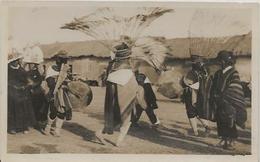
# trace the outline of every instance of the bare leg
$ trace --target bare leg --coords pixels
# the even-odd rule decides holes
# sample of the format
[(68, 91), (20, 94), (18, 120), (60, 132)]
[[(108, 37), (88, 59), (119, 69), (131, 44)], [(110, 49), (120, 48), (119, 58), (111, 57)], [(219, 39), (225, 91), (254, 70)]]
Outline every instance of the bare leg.
[(56, 119), (56, 127), (54, 133), (55, 131), (54, 136), (56, 137), (60, 137), (61, 136), (61, 132), (60, 134), (63, 125), (64, 119), (60, 119), (58, 116)]
[(53, 123), (55, 119), (51, 119), (49, 116), (49, 113), (48, 115), (48, 119), (47, 124), (44, 130), (43, 129), (43, 134), (46, 135), (50, 135), (51, 128)]
[(208, 136), (210, 133), (210, 129), (208, 125), (209, 125), (208, 122), (208, 121), (201, 119), (198, 117), (197, 118), (201, 123), (205, 129), (205, 136)]
[(103, 129), (100, 130), (96, 132), (95, 133), (96, 138), (97, 138), (102, 145), (106, 145), (104, 144), (106, 143), (104, 139), (103, 135), (102, 131), (103, 133)]
[(131, 114), (129, 114), (129, 115), (126, 119), (122, 125), (120, 129), (120, 133), (117, 139), (116, 146), (120, 146), (120, 145), (124, 139), (127, 134), (128, 131), (130, 127), (131, 123), (130, 118), (131, 120)]
[(204, 128), (208, 127), (208, 121), (206, 121), (202, 119), (201, 120), (198, 116), (197, 118), (200, 122)]
[(195, 117), (193, 118), (189, 118), (189, 121), (192, 128), (195, 136), (198, 136), (198, 132), (197, 123), (197, 118)]

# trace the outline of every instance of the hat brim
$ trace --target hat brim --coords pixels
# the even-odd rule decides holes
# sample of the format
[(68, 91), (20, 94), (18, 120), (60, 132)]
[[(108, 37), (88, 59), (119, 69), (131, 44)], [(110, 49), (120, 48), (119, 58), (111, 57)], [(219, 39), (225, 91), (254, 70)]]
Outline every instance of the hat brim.
[(11, 59), (8, 60), (8, 63), (10, 63), (19, 59), (23, 58), (23, 56), (19, 56), (19, 57)]

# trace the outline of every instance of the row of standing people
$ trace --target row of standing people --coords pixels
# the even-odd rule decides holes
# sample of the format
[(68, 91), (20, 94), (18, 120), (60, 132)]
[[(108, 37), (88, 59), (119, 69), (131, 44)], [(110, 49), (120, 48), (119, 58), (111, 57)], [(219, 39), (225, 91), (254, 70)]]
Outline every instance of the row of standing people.
[(210, 132), (210, 129), (208, 125), (208, 121), (216, 122), (218, 135), (220, 138), (220, 142), (216, 145), (221, 146), (225, 149), (235, 149), (234, 144), (235, 140), (238, 136), (236, 124), (237, 125), (242, 128), (245, 128), (245, 122), (247, 119), (246, 107), (244, 99), (244, 94), (238, 72), (234, 67), (235, 63), (235, 59), (233, 53), (229, 51), (220, 51), (215, 61), (220, 65), (220, 69), (213, 74), (209, 74), (209, 70), (207, 68), (206, 61), (200, 57), (196, 56), (197, 55), (192, 56), (192, 68), (183, 79), (182, 83), (184, 88), (182, 99), (185, 104), (186, 108), (187, 116), (194, 133), (194, 135), (198, 135), (197, 121), (199, 121), (205, 129), (205, 133), (207, 136)]
[[(66, 63), (67, 59), (65, 51), (61, 51), (55, 56), (56, 60), (56, 65), (51, 66), (47, 69), (40, 69), (39, 62), (23, 62), (23, 58), (21, 54), (17, 53), (13, 53), (9, 54), (8, 59), (8, 132), (11, 134), (15, 134), (18, 132), (28, 133), (29, 129), (33, 127), (40, 130), (45, 134), (49, 133), (51, 127), (55, 119), (55, 128), (53, 132), (54, 135), (59, 136), (62, 125), (64, 119), (70, 120), (72, 115), (72, 107), (69, 99), (68, 98), (66, 84), (67, 84), (67, 80), (71, 78), (71, 77), (67, 75), (69, 71), (69, 67)], [(42, 82), (45, 80), (47, 84), (48, 90), (42, 88)], [(63, 78), (59, 78), (61, 75), (60, 71), (65, 70)], [(47, 127), (44, 129), (45, 125)]]
[(42, 114), (46, 113), (46, 108), (45, 110), (46, 103), (44, 99), (44, 94), (41, 85), (44, 75), (40, 72), (38, 68), (37, 63), (30, 63), (25, 67), (23, 66), (22, 55), (17, 53), (13, 53), (8, 56), (8, 133), (14, 134), (20, 132), (28, 133), (30, 127), (36, 126), (36, 121), (45, 121), (45, 117)]
[[(69, 80), (73, 79), (68, 75), (67, 58), (66, 53), (59, 53), (56, 57), (56, 65), (50, 66), (44, 76), (36, 77), (36, 73), (27, 72), (21, 65), (20, 61), (20, 57), (14, 57), (9, 59), (8, 74), (8, 131), (13, 134), (19, 131), (27, 132), (29, 127), (34, 126), (35, 118), (39, 121), (47, 120), (46, 128), (41, 131), (47, 135), (51, 133), (56, 136), (60, 136), (60, 130), (64, 120), (71, 120), (72, 116), (72, 107), (67, 92), (66, 86)], [(225, 51), (221, 51), (218, 55), (217, 59), (222, 68), (215, 73), (214, 77), (209, 77), (202, 60), (193, 61), (192, 71), (183, 79), (184, 91), (183, 97), (187, 110), (187, 115), (196, 136), (197, 135), (196, 120), (199, 119), (205, 128), (206, 133), (210, 132), (208, 125), (202, 119), (217, 121), (218, 133), (222, 138), (220, 143), (224, 142), (223, 147), (230, 148), (232, 143), (237, 136), (236, 124), (243, 128), (246, 119), (243, 98), (243, 93), (238, 74), (234, 67), (235, 61), (232, 52)], [(114, 129), (119, 127), (124, 128), (120, 134), (117, 142), (118, 144), (122, 141), (130, 126), (128, 120), (134, 125), (136, 125), (144, 109), (152, 124), (157, 126), (160, 122), (153, 111), (158, 108), (155, 96), (148, 78), (137, 70), (133, 75), (129, 59), (131, 54), (130, 50), (125, 43), (116, 47), (115, 58), (110, 63), (107, 70), (106, 93), (104, 108), (104, 129), (101, 130), (102, 134), (113, 134)], [(49, 89), (47, 94), (42, 93), (40, 85), (44, 77), (46, 81)], [(39, 108), (40, 101), (38, 100), (45, 98), (42, 108)], [(32, 81), (31, 85), (29, 78), (35, 79), (38, 78), (39, 82)], [(138, 100), (138, 94), (141, 95), (144, 100)], [(38, 88), (39, 93), (35, 96), (34, 92)], [(36, 72), (38, 66), (33, 66)], [(55, 128), (52, 127), (55, 121)], [(97, 134), (98, 139), (101, 134)]]

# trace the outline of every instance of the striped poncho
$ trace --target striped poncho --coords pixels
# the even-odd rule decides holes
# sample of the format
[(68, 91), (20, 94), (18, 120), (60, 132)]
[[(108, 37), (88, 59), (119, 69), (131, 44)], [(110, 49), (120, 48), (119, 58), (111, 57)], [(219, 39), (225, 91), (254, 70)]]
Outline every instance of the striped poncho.
[(247, 113), (245, 107), (244, 94), (239, 75), (237, 71), (232, 67), (230, 69), (229, 67), (226, 71), (221, 70), (217, 71), (214, 77), (213, 83), (214, 87), (214, 94), (217, 107), (221, 112), (220, 118), (225, 121), (225, 120), (229, 122), (235, 123), (239, 126), (243, 128), (245, 127), (245, 122), (247, 119)]

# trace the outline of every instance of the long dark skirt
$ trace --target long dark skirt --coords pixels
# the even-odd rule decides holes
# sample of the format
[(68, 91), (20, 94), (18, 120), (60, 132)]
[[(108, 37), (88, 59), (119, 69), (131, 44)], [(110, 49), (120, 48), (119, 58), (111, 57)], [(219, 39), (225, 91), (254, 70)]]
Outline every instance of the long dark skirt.
[(104, 115), (105, 123), (103, 131), (103, 133), (113, 134), (114, 126), (118, 124), (119, 123), (121, 119), (120, 118), (120, 110), (118, 104), (117, 92), (117, 88), (116, 84), (109, 82), (107, 82), (106, 92), (105, 99), (105, 110)]
[(34, 110), (35, 116), (36, 121), (45, 121), (47, 120), (48, 108), (48, 104), (46, 99), (43, 93), (39, 93), (41, 94), (33, 94), (32, 97), (32, 105)]
[(32, 104), (29, 98), (20, 100), (16, 100), (18, 99), (12, 97), (8, 97), (8, 131), (14, 130), (18, 132), (21, 131), (23, 131), (29, 128), (29, 127), (33, 127), (35, 124), (35, 118), (33, 109)]
[(105, 121), (104, 126), (103, 133), (112, 134), (113, 134), (114, 129), (121, 126), (128, 118), (128, 116), (130, 116), (133, 109), (135, 105), (135, 101), (138, 85), (134, 77), (132, 77), (126, 85), (122, 86), (115, 84), (116, 83), (107, 82), (104, 110), (104, 119)]

